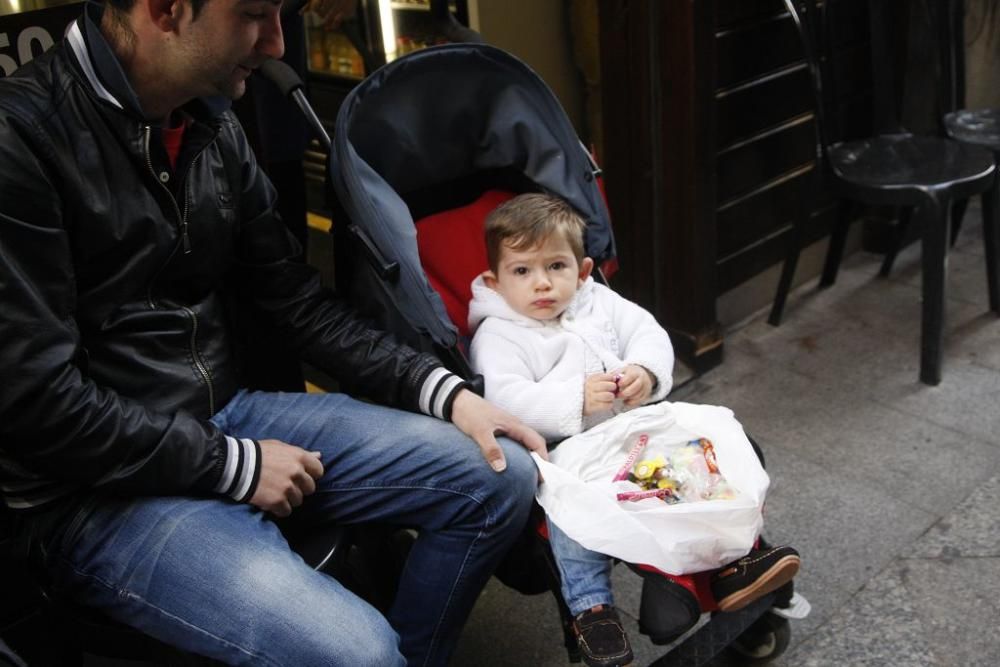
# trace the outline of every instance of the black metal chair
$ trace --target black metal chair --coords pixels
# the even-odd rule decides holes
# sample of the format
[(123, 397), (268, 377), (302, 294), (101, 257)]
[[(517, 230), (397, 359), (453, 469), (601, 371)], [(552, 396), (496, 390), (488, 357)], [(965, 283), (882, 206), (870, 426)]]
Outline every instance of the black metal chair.
[[(964, 0), (939, 0), (938, 7), (940, 14), (938, 24), (943, 31), (941, 40), (945, 48), (945, 112), (942, 122), (948, 136), (958, 141), (984, 147), (992, 151), (996, 165), (1000, 163), (1000, 108), (966, 109), (965, 44), (965, 10), (966, 4)], [(986, 246), (993, 249), (993, 253), (987, 253), (987, 261), (994, 263), (988, 270), (989, 275), (996, 276), (996, 256), (1000, 249), (1000, 241), (995, 221), (1000, 209), (1000, 176), (990, 189), (982, 194), (983, 235)], [(967, 201), (956, 202), (953, 212), (952, 243), (954, 243), (960, 229)], [(990, 292), (990, 308), (995, 312), (1000, 312), (996, 289)]]
[[(950, 227), (950, 210), (953, 203), (987, 191), (994, 182), (995, 167), (992, 155), (986, 149), (935, 136), (922, 136), (907, 132), (900, 124), (894, 109), (892, 61), (885, 32), (891, 27), (890, 14), (897, 6), (887, 0), (870, 0), (870, 11), (875, 117), (873, 136), (846, 140), (837, 111), (834, 79), (837, 40), (833, 24), (838, 1), (828, 0), (821, 5), (815, 0), (784, 0), (802, 39), (806, 60), (810, 68), (816, 100), (817, 156), (817, 180), (842, 199), (839, 216), (832, 234), (819, 287), (833, 285), (841, 261), (851, 219), (851, 203), (896, 207), (911, 215), (922, 229), (922, 309), (920, 381), (933, 385), (940, 383), (944, 320), (946, 266)], [(804, 204), (794, 224), (793, 237), (783, 268), (769, 322), (778, 326), (795, 270), (808, 217)], [(995, 222), (992, 216), (983, 225), (988, 228), (986, 249), (991, 309), (997, 311), (998, 291)]]

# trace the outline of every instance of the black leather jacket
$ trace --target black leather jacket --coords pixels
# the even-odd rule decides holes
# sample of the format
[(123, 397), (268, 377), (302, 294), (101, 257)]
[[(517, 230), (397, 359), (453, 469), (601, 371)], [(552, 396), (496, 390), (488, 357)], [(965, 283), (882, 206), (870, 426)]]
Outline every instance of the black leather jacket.
[[(209, 101), (196, 100), (183, 109), (190, 121), (175, 169), (170, 167), (156, 126), (144, 121), (136, 98), (96, 25), (100, 18), (83, 16), (61, 44), (0, 83), (0, 492), (10, 508), (33, 507), (93, 486), (130, 494), (227, 493), (219, 484), (233, 442), (206, 419), (227, 404), (241, 384), (233, 327), (254, 325), (233, 317), (237, 291), (251, 296), (304, 358), (344, 381), (347, 387), (387, 404), (447, 416), (448, 406), (462, 384), (432, 357), (401, 346), (386, 334), (374, 330), (322, 288), (315, 270), (293, 259), (299, 249), (273, 210), (275, 192), (257, 165), (234, 115)], [(431, 382), (450, 397), (434, 411), (420, 401)]]

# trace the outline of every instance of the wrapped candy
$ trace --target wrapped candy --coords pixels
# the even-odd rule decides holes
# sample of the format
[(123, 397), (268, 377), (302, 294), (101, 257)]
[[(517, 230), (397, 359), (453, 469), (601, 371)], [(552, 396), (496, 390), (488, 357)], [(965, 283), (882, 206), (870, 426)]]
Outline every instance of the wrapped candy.
[(668, 503), (734, 498), (735, 492), (719, 471), (712, 442), (704, 438), (666, 448), (647, 458), (635, 461), (649, 443), (649, 437), (641, 435), (614, 481), (627, 480), (637, 485), (641, 491), (625, 492), (617, 494), (618, 499), (633, 501), (651, 497), (658, 497)]

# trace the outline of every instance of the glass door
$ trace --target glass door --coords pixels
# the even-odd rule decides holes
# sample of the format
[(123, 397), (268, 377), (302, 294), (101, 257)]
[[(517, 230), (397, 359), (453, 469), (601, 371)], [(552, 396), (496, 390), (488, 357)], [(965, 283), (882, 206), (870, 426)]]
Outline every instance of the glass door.
[(468, 13), (465, 0), (359, 0), (355, 17), (341, 25), (338, 29), (327, 29), (317, 16), (307, 13), (305, 17), (307, 33), (309, 69), (311, 73), (346, 79), (348, 83), (359, 80), (382, 65), (410, 52), (438, 44), (467, 40), (475, 34), (468, 30)]

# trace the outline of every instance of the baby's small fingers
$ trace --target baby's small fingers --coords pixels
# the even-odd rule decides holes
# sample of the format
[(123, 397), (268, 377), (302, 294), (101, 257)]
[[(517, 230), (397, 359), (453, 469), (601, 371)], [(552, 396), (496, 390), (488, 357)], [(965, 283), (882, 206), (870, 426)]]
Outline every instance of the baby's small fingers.
[(614, 401), (615, 397), (614, 392), (608, 391), (593, 393), (593, 398), (594, 402), (600, 405), (611, 405)]

